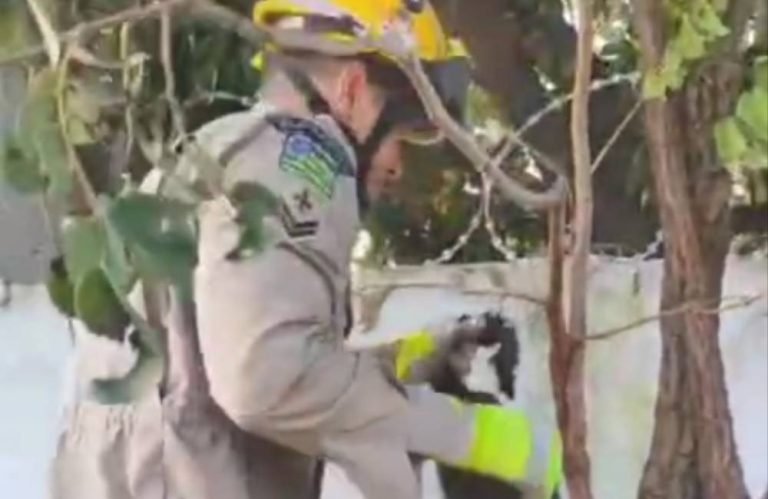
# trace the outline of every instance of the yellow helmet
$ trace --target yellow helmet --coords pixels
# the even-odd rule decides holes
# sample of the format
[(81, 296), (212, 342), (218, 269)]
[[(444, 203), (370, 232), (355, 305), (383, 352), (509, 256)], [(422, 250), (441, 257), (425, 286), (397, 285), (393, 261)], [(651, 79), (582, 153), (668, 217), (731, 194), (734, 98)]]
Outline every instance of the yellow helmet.
[(332, 40), (339, 46), (349, 48), (343, 55), (370, 54), (390, 58), (389, 54), (371, 48), (370, 44), (360, 43), (364, 39), (380, 37), (407, 12), (413, 51), (423, 63), (426, 72), (449, 112), (459, 121), (463, 119), (467, 90), (470, 80), (467, 54), (460, 42), (447, 36), (432, 6), (425, 0), (260, 0), (254, 5), (253, 19), (256, 26), (268, 32), (276, 29), (301, 32), (302, 36), (293, 38), (280, 38), (278, 49), (324, 52), (318, 48), (324, 41)]
[(439, 20), (432, 7), (427, 2), (419, 0), (262, 0), (255, 4), (253, 16), (256, 25), (263, 28), (272, 28), (282, 21), (291, 20), (288, 25), (340, 41), (346, 40), (353, 41), (367, 35), (377, 36), (382, 34), (391, 23), (395, 21), (406, 11), (410, 13), (411, 33), (415, 42), (418, 57), (424, 61), (437, 61), (446, 60), (452, 57), (450, 40), (446, 36)]

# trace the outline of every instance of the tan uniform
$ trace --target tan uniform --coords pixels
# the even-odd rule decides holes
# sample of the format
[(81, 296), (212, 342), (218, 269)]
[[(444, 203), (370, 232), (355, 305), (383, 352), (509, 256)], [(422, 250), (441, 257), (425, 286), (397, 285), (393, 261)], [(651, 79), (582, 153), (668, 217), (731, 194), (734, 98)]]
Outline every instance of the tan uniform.
[[(451, 428), (423, 410), (409, 410), (404, 394), (382, 374), (377, 355), (346, 353), (342, 347), (342, 329), (346, 326), (345, 301), (348, 253), (358, 225), (353, 178), (333, 190), (348, 199), (323, 220), (343, 221), (332, 233), (328, 229), (300, 241), (285, 234), (259, 257), (231, 264), (212, 257), (213, 252), (227, 248), (238, 229), (214, 201), (201, 209), (201, 265), (197, 272), (200, 336), (208, 377), (195, 347), (195, 311), (172, 297), (166, 305), (169, 359), (163, 397), (158, 393), (132, 404), (107, 406), (81, 398), (68, 409), (52, 470), (52, 498), (57, 499), (308, 499), (312, 493), (316, 460), (306, 455), (323, 455), (340, 463), (370, 498), (418, 498), (416, 483), (405, 449), (424, 454), (438, 452), (458, 458), (466, 450), (463, 440), (453, 449), (443, 433)], [(249, 166), (244, 152), (256, 148), (255, 158), (280, 154), (284, 136), (263, 120), (263, 108), (215, 121), (198, 133), (198, 142), (220, 162), (244, 146), (229, 162), (227, 179), (232, 179), (238, 165)], [(283, 173), (277, 169), (277, 156), (271, 158), (273, 170), (261, 171), (262, 160), (251, 163), (260, 169), (257, 181), (273, 186)], [(312, 227), (305, 218), (290, 228), (300, 233)], [(303, 179), (285, 176), (286, 186), (304, 187)], [(264, 333), (251, 336), (255, 326), (264, 327)], [(283, 230), (283, 223), (270, 222), (275, 230)], [(193, 174), (193, 164), (179, 168)], [(316, 194), (310, 193), (309, 203), (314, 206)], [(263, 435), (283, 445), (273, 443), (257, 435)], [(446, 404), (444, 414), (454, 413)], [(229, 302), (233, 310), (221, 308)]]
[[(76, 404), (70, 412), (53, 467), (53, 498), (61, 499), (307, 499), (314, 483), (315, 456), (338, 462), (368, 499), (418, 499), (419, 490), (409, 453), (489, 473), (501, 461), (503, 476), (544, 475), (546, 465), (525, 437), (529, 430), (495, 417), (481, 417), (473, 406), (460, 406), (451, 399), (422, 388), (403, 388), (395, 379), (395, 369), (378, 353), (345, 351), (342, 335), (348, 320), (345, 306), (350, 254), (359, 224), (353, 154), (333, 120), (321, 117), (311, 122), (275, 116), (264, 104), (252, 110), (218, 119), (198, 132), (196, 141), (223, 170), (223, 183), (227, 192), (247, 183), (263, 185), (278, 197), (277, 209), (263, 220), (268, 244), (253, 256), (242, 251), (243, 227), (229, 201), (217, 197), (200, 205), (198, 263), (195, 275), (195, 307), (171, 297), (165, 318), (168, 335), (169, 362), (163, 396), (153, 395), (135, 404), (108, 407), (85, 401)], [(179, 172), (194, 184), (199, 173), (199, 158), (181, 163)], [(523, 456), (507, 468), (509, 439), (522, 441)], [(505, 440), (502, 446), (485, 445)], [(483, 427), (502, 431), (494, 434)]]
[(218, 198), (204, 204), (200, 212), (199, 262), (195, 277), (195, 294), (201, 348), (213, 398), (240, 428), (308, 454), (323, 456), (340, 464), (368, 499), (414, 499), (419, 497), (417, 481), (409, 461), (408, 452), (425, 455), (450, 463), (459, 461), (469, 453), (472, 437), (471, 414), (457, 410), (448, 398), (424, 390), (412, 398), (383, 370), (379, 358), (369, 353), (354, 353), (344, 349), (343, 334), (347, 319), (344, 308), (351, 249), (359, 227), (354, 157), (337, 125), (328, 117), (319, 117), (311, 123), (280, 117), (264, 121), (269, 108), (262, 107), (223, 119), (206, 126), (199, 135), (199, 143), (219, 159), (225, 169), (224, 186), (228, 191), (243, 183), (259, 183), (278, 195), (281, 208), (265, 222), (273, 240), (256, 256), (228, 259), (239, 243), (241, 228), (233, 219), (229, 204)]

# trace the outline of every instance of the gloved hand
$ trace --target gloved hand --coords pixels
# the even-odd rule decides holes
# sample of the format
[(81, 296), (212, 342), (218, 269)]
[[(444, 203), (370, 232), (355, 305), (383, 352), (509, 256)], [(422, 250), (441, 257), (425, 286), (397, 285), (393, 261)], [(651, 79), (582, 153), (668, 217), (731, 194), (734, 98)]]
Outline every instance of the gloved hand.
[(562, 442), (558, 430), (553, 424), (530, 417), (521, 410), (492, 405), (476, 404), (461, 404), (460, 410), (470, 412), (474, 421), (474, 439), (471, 451), (462, 462), (457, 463), (459, 468), (485, 475), (513, 484), (523, 492), (526, 499), (550, 499), (558, 488), (562, 478)]
[(394, 346), (394, 359), (396, 376), (401, 381), (409, 384), (424, 383), (430, 381), (435, 373), (448, 362), (457, 375), (462, 376), (468, 374), (474, 354), (479, 346), (491, 346), (499, 343), (505, 327), (509, 327), (500, 316), (487, 313), (478, 315), (466, 315), (437, 322), (413, 333), (398, 341)]

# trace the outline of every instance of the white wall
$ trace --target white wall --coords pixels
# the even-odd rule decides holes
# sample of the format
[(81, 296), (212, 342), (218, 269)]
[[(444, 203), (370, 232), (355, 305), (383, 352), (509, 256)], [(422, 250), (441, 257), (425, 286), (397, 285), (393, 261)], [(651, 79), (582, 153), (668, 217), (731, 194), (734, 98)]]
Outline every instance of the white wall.
[[(545, 262), (526, 260), (511, 264), (464, 267), (410, 268), (381, 272), (362, 271), (359, 276), (367, 305), (363, 318), (371, 322), (351, 340), (357, 345), (380, 342), (444, 317), (501, 308), (516, 321), (520, 333), (522, 359), (518, 381), (519, 403), (541, 417), (552, 417), (547, 368), (547, 333), (543, 313), (538, 306), (522, 300), (499, 296), (502, 289), (543, 296), (546, 279)], [(43, 499), (46, 462), (53, 448), (57, 416), (67, 364), (72, 358), (66, 322), (50, 308), (44, 288), (15, 287), (9, 308), (0, 309), (0, 339), (4, 347), (0, 361), (0, 498)], [(596, 497), (600, 499), (633, 499), (649, 445), (660, 353), (658, 325), (653, 323), (606, 341), (591, 343), (588, 353), (587, 386), (590, 439)], [(724, 313), (721, 339), (738, 444), (750, 493), (758, 498), (768, 484), (768, 303), (764, 297), (749, 307)], [(590, 319), (592, 331), (602, 331), (654, 313), (658, 307), (661, 270), (659, 263), (635, 263), (595, 261), (590, 288)], [(730, 260), (725, 285), (725, 296), (765, 293), (768, 275), (766, 261)], [(354, 498), (348, 486), (335, 470), (327, 499)], [(430, 498), (439, 497), (431, 490)]]
[[(521, 364), (518, 379), (518, 403), (541, 417), (553, 418), (548, 371), (548, 346), (546, 322), (542, 307), (522, 300), (491, 295), (505, 289), (543, 297), (546, 292), (546, 261), (522, 260), (509, 264), (452, 268), (409, 268), (383, 273), (362, 271), (360, 279), (369, 290), (369, 302), (384, 304), (369, 306), (366, 315), (375, 316), (373, 309), (381, 310), (376, 326), (368, 326), (369, 335), (360, 330), (354, 342), (364, 344), (410, 331), (431, 320), (464, 312), (500, 308), (516, 321), (521, 339)], [(590, 452), (592, 460), (595, 497), (601, 499), (634, 499), (650, 443), (660, 361), (661, 344), (657, 321), (607, 340), (591, 343), (587, 355), (587, 402)], [(768, 266), (765, 261), (731, 258), (724, 284), (724, 296), (762, 295), (761, 299), (749, 307), (726, 312), (722, 317), (721, 341), (738, 448), (743, 463), (748, 489), (753, 497), (760, 497), (768, 485), (768, 300), (765, 295), (768, 284)], [(592, 332), (605, 331), (657, 313), (660, 299), (661, 263), (593, 259), (589, 292), (589, 327)], [(393, 285), (400, 286), (385, 296), (380, 291)]]
[(62, 388), (66, 383), (68, 358), (71, 352), (67, 322), (50, 306), (45, 287), (13, 287), (10, 305), (6, 308), (0, 308), (0, 424), (0, 499), (41, 499), (45, 497), (45, 472), (48, 460), (54, 451), (57, 422), (63, 394)]

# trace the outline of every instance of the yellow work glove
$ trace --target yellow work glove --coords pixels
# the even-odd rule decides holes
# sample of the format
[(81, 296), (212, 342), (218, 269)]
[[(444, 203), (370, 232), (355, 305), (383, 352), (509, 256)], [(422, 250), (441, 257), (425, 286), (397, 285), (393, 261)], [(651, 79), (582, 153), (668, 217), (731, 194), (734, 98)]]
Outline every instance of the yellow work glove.
[(412, 384), (423, 383), (430, 380), (437, 367), (446, 361), (449, 354), (460, 349), (465, 349), (468, 363), (485, 330), (485, 316), (472, 317), (468, 316), (462, 316), (458, 318), (441, 321), (409, 334), (394, 345), (395, 353), (394, 360), (397, 379), (405, 383)]
[(490, 476), (519, 486), (527, 491), (526, 498), (550, 499), (562, 480), (562, 441), (556, 428), (548, 424), (537, 424), (519, 410), (499, 406), (476, 404), (464, 404), (457, 402), (459, 410), (472, 411), (475, 428), (474, 438), (471, 450), (467, 458), (458, 464), (459, 468)]

